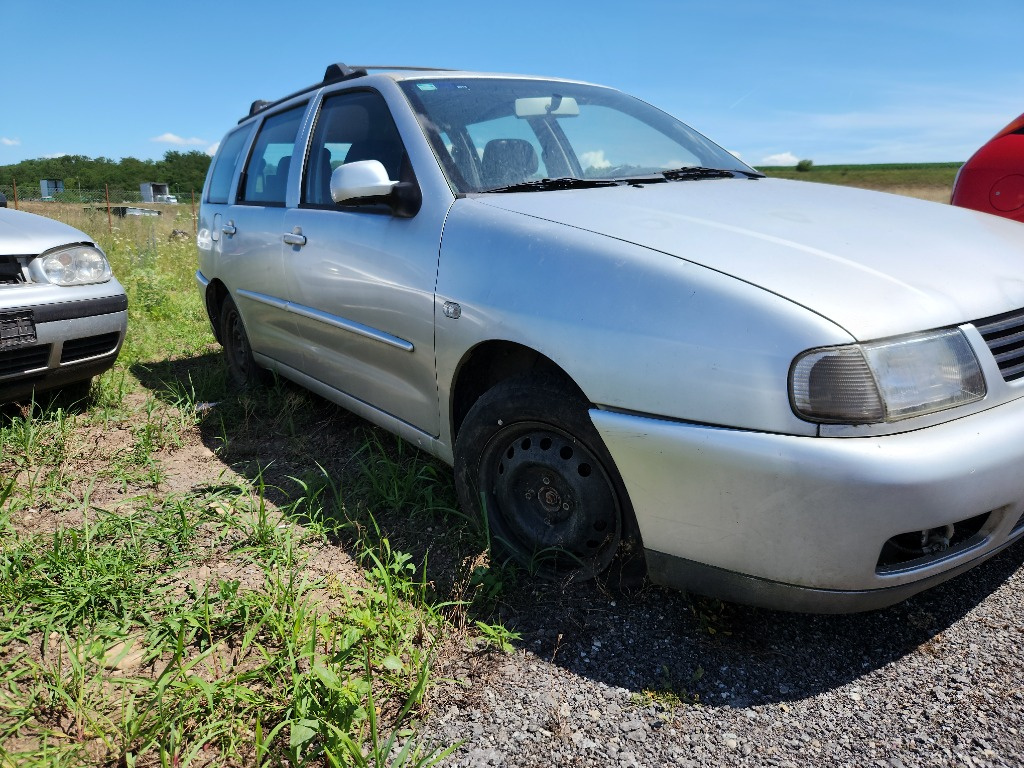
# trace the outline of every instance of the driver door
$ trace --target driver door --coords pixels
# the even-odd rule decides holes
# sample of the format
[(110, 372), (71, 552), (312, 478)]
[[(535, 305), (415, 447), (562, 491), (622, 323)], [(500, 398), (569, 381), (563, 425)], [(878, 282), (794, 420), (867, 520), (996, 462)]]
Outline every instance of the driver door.
[(381, 161), (391, 178), (415, 182), (415, 176), (385, 99), (376, 91), (358, 90), (329, 95), (321, 105), (307, 154), (300, 205), (287, 211), (283, 229), (293, 239), (283, 252), (285, 267), (294, 281), (291, 307), (305, 354), (304, 367), (306, 374), (434, 436), (440, 433), (434, 350), (434, 296), (441, 231), (448, 205), (426, 200), (412, 218), (398, 218), (385, 203), (337, 206), (330, 197), (330, 173), (341, 164), (370, 159)]

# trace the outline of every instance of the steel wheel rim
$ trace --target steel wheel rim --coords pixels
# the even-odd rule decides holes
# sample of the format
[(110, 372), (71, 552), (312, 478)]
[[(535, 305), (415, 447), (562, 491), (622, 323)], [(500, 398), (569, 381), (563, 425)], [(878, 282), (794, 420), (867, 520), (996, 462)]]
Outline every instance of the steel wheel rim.
[(250, 372), (248, 344), (238, 311), (233, 311), (229, 318), (229, 353), (232, 366), (240, 374), (242, 379), (247, 379)]
[(550, 579), (572, 575), (588, 578), (602, 572), (613, 559), (621, 538), (621, 510), (614, 484), (596, 454), (585, 445), (562, 430), (540, 422), (525, 422), (504, 428), (487, 443), (481, 457), (479, 479), (487, 501), (492, 538), (509, 550), (527, 567)]

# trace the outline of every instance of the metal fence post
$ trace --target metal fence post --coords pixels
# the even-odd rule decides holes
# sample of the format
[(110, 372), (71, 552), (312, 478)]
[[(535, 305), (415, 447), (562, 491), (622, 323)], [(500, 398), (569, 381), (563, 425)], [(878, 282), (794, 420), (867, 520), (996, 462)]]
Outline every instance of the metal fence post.
[(109, 193), (109, 186), (105, 183), (105, 195), (106, 205), (108, 217), (108, 234), (112, 234), (112, 226), (111, 211)]

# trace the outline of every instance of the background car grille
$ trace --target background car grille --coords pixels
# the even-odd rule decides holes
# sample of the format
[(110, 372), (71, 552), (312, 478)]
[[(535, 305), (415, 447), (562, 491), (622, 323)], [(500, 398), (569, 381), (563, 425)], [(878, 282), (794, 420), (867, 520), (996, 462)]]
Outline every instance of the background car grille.
[(116, 346), (119, 336), (117, 332), (65, 341), (62, 348), (61, 359), (61, 364), (85, 359), (112, 352)]
[(0, 377), (28, 372), (33, 370), (45, 368), (49, 360), (51, 345), (43, 345), (11, 350), (0, 353)]
[(1024, 309), (1020, 309), (976, 321), (973, 323), (984, 339), (995, 358), (1005, 381), (1011, 381), (1024, 377)]

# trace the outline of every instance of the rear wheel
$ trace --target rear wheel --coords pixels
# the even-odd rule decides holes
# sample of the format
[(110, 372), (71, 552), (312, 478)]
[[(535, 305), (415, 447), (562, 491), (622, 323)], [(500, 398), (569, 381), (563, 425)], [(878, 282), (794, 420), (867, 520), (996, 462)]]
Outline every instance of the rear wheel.
[(231, 296), (226, 296), (220, 311), (221, 329), (221, 339), (223, 346), (229, 375), (233, 383), (242, 388), (251, 388), (266, 382), (268, 373), (255, 362), (243, 321)]
[(589, 579), (604, 573), (612, 562), (623, 538), (624, 522), (633, 517), (622, 481), (587, 413), (588, 404), (568, 388), (554, 381), (518, 378), (502, 382), (484, 394), (469, 411), (455, 443), (455, 465), (458, 490), (463, 507), (486, 518), (493, 550), (511, 557), (532, 572), (551, 579)]

